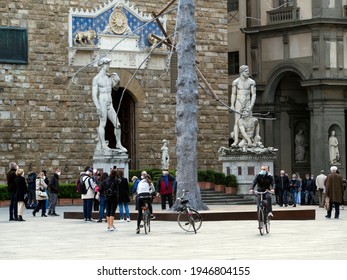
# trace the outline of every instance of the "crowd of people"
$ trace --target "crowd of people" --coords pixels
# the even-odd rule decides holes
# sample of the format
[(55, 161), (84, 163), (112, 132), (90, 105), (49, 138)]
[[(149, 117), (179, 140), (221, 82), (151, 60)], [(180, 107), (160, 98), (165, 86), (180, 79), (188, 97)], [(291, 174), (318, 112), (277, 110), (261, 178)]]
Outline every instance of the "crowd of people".
[[(293, 173), (290, 179), (287, 173), (283, 170), (280, 171), (280, 175), (274, 175), (274, 186), (276, 198), (276, 204), (286, 207), (291, 204), (294, 208), (298, 205), (317, 205), (316, 198), (318, 198), (318, 206), (322, 208), (325, 207), (326, 197), (329, 197), (328, 193), (342, 186), (342, 190), (339, 196), (340, 205), (343, 209), (343, 194), (346, 187), (346, 182), (339, 173), (337, 166), (331, 166), (330, 170), (330, 174), (326, 175), (324, 170), (321, 170), (319, 175), (315, 178), (314, 175), (306, 174), (303, 180), (298, 173)], [(338, 175), (338, 180), (334, 181), (334, 183), (329, 185), (329, 180), (326, 180), (335, 174)]]
[[(173, 205), (173, 198), (176, 192), (177, 184), (175, 177), (169, 174), (169, 170), (164, 168), (155, 185), (147, 172), (142, 170), (140, 178), (132, 176), (133, 188), (129, 190), (128, 179), (124, 177), (123, 170), (112, 169), (109, 175), (106, 171), (101, 173), (87, 165), (78, 177), (78, 183), (85, 185), (86, 192), (80, 194), (83, 201), (83, 214), (85, 222), (93, 221), (92, 216), (93, 210), (98, 212), (98, 218), (96, 222), (107, 222), (107, 230), (112, 231), (116, 230), (114, 223), (115, 214), (118, 206), (120, 222), (130, 222), (129, 204), (133, 199), (138, 215), (136, 233), (140, 233), (140, 225), (142, 214), (142, 205), (144, 201), (148, 202), (151, 218), (155, 218), (151, 205), (154, 195), (161, 198), (161, 209), (165, 210), (168, 204), (170, 209)], [(290, 179), (285, 171), (281, 170), (279, 175), (272, 176), (268, 170), (267, 166), (263, 166), (253, 182), (252, 189), (257, 186), (260, 191), (267, 189), (272, 190), (275, 194), (276, 204), (282, 207), (305, 205), (316, 205), (316, 198), (318, 198), (318, 206), (327, 209), (326, 218), (331, 218), (333, 207), (335, 211), (335, 218), (339, 218), (340, 212), (344, 204), (343, 198), (346, 187), (346, 182), (339, 173), (337, 166), (332, 166), (328, 175), (322, 169), (316, 178), (310, 174), (306, 174), (303, 180), (298, 173), (293, 173)], [(41, 209), (41, 217), (47, 217), (46, 210), (48, 208), (48, 216), (60, 216), (56, 212), (56, 206), (58, 201), (60, 168), (55, 168), (52, 175), (48, 180), (45, 169), (38, 173), (32, 172), (25, 179), (25, 172), (15, 162), (11, 162), (7, 176), (8, 189), (10, 196), (9, 221), (24, 221), (24, 209), (33, 209), (32, 214), (34, 218)], [(269, 215), (273, 217), (271, 195), (269, 194), (265, 196), (268, 201)], [(148, 201), (142, 198), (149, 196), (153, 197)]]
[(44, 169), (38, 174), (31, 172), (26, 179), (24, 170), (18, 166), (14, 161), (9, 164), (9, 170), (7, 173), (7, 181), (8, 191), (10, 195), (9, 218), (10, 221), (25, 221), (23, 217), (26, 208), (33, 209), (32, 215), (35, 217), (37, 212), (41, 211), (41, 217), (47, 217), (45, 209), (49, 208), (48, 215), (53, 216), (59, 216), (55, 210), (56, 208), (59, 189), (59, 177), (61, 174), (60, 168), (55, 168), (54, 172), (50, 179), (47, 178), (46, 172)]
[(123, 170), (112, 169), (110, 173), (105, 172), (99, 173), (97, 169), (93, 169), (89, 166), (85, 166), (84, 171), (79, 174), (78, 183), (83, 182), (86, 186), (86, 193), (80, 194), (83, 201), (83, 214), (85, 222), (93, 221), (92, 214), (93, 209), (99, 213), (97, 222), (101, 223), (106, 215), (107, 230), (112, 231), (116, 230), (114, 223), (114, 218), (117, 207), (119, 211), (120, 222), (130, 222), (130, 216), (129, 205), (131, 198), (134, 200), (135, 208), (138, 212), (136, 233), (140, 233), (140, 224), (142, 217), (142, 205), (145, 201), (142, 197), (147, 196), (153, 197), (148, 201), (151, 218), (154, 219), (151, 203), (155, 195), (161, 198), (161, 207), (164, 211), (168, 202), (169, 208), (173, 207), (173, 197), (176, 187), (176, 182), (175, 177), (171, 175), (167, 169), (163, 169), (162, 173), (157, 182), (155, 187), (150, 176), (146, 171), (142, 171), (140, 179), (136, 176), (132, 177), (133, 186), (130, 192), (129, 188), (128, 179), (124, 177)]
[[(299, 205), (318, 205), (318, 207), (327, 209), (327, 213), (326, 218), (331, 218), (331, 212), (334, 207), (336, 211), (335, 218), (339, 218), (340, 213), (339, 210), (344, 208), (344, 192), (346, 189), (346, 180), (342, 178), (336, 166), (331, 166), (330, 170), (330, 174), (326, 175), (324, 170), (321, 170), (319, 175), (315, 178), (313, 174), (305, 174), (305, 178), (301, 179), (299, 173), (293, 173), (290, 178), (284, 170), (281, 170), (279, 175), (275, 175), (272, 184), (276, 199), (276, 204), (282, 207), (288, 207), (290, 204), (293, 208)], [(317, 204), (316, 198), (318, 198), (318, 202)]]
[[(136, 176), (131, 179), (133, 183), (133, 188), (129, 190), (128, 179), (124, 177), (124, 170), (116, 169), (112, 169), (109, 175), (106, 171), (101, 173), (87, 165), (79, 175), (76, 183), (76, 187), (83, 184), (85, 187), (85, 192), (81, 193), (81, 198), (83, 202), (83, 216), (85, 222), (93, 221), (92, 216), (93, 210), (98, 212), (97, 223), (107, 222), (107, 231), (115, 231), (114, 220), (117, 207), (119, 211), (120, 222), (130, 222), (130, 217), (129, 204), (133, 198), (135, 203), (135, 208), (138, 212), (136, 233), (140, 233), (140, 225), (142, 214), (142, 203), (145, 201), (140, 198), (147, 194), (153, 198), (148, 202), (152, 220), (154, 217), (151, 204), (154, 196), (161, 197), (161, 208), (165, 211), (167, 203), (170, 209), (173, 205), (173, 198), (176, 188), (176, 182), (175, 177), (170, 174), (168, 169), (163, 169), (155, 187), (150, 176), (146, 171), (142, 171), (140, 179)], [(41, 211), (41, 217), (54, 216), (60, 216), (56, 212), (56, 207), (58, 200), (59, 188), (59, 178), (61, 174), (60, 168), (55, 168), (52, 175), (48, 180), (45, 169), (38, 173), (32, 172), (25, 178), (25, 172), (15, 162), (11, 162), (7, 174), (7, 179), (8, 191), (10, 195), (9, 218), (10, 221), (25, 221), (23, 217), (24, 213), (24, 209), (31, 209), (34, 217)], [(46, 213), (48, 208), (48, 216)]]
[[(325, 175), (324, 170), (321, 170), (319, 175), (315, 178), (310, 174), (306, 174), (303, 181), (298, 173), (292, 173), (291, 180), (284, 170), (281, 170), (279, 175), (272, 176), (268, 169), (268, 166), (263, 165), (260, 172), (256, 175), (249, 193), (253, 193), (256, 186), (258, 192), (265, 192), (265, 198), (267, 201), (268, 216), (273, 217), (272, 208), (272, 193), (274, 193), (276, 198), (276, 204), (281, 207), (287, 207), (292, 204), (292, 207), (297, 207), (297, 205), (316, 205), (316, 197), (318, 197), (318, 203), (319, 207), (326, 208), (327, 212), (326, 218), (331, 218), (333, 207), (335, 210), (334, 218), (338, 219), (340, 215), (340, 209), (344, 209), (344, 192), (346, 189), (346, 180), (342, 178), (336, 166), (331, 166), (329, 175)], [(259, 204), (259, 195), (256, 203)]]

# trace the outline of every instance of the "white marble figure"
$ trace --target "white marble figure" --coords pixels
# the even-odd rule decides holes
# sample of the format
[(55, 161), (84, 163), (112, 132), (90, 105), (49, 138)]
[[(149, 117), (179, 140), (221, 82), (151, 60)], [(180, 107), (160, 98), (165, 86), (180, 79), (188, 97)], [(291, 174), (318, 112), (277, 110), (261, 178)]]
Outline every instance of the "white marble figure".
[(336, 134), (334, 130), (332, 132), (331, 130), (331, 135), (329, 138), (329, 150), (330, 164), (333, 165), (334, 165), (340, 162), (340, 157), (338, 145), (338, 139), (336, 138)]
[(126, 148), (123, 147), (121, 143), (121, 132), (120, 123), (118, 119), (117, 115), (112, 103), (112, 89), (118, 90), (120, 81), (119, 77), (116, 73), (108, 74), (109, 67), (111, 60), (107, 58), (103, 58), (99, 60), (98, 64), (101, 69), (97, 75), (93, 78), (92, 87), (92, 95), (94, 103), (96, 107), (99, 118), (98, 136), (99, 140), (97, 145), (97, 149), (106, 150), (110, 150), (105, 140), (105, 130), (107, 119), (111, 121), (114, 126), (114, 132), (116, 140), (116, 148), (122, 152), (127, 152)]
[(253, 116), (252, 117), (252, 112), (243, 109), (242, 114), (240, 120), (239, 118), (238, 127), (239, 131), (242, 137), (242, 139), (238, 144), (238, 146), (242, 148), (245, 147), (245, 149), (253, 147), (259, 147), (263, 148), (264, 147), (261, 141), (261, 138), (259, 134), (260, 128), (259, 122), (257, 118)]
[(240, 77), (236, 79), (232, 82), (231, 107), (231, 109), (237, 111), (235, 114), (235, 120), (233, 134), (234, 142), (231, 146), (237, 146), (239, 142), (239, 121), (241, 117), (240, 113), (244, 111), (252, 112), (253, 108), (256, 98), (256, 84), (254, 80), (249, 77), (249, 67), (246, 65), (242, 65), (239, 70), (240, 74)]
[(168, 141), (164, 139), (163, 142), (163, 146), (161, 147), (162, 157), (162, 169), (169, 169), (169, 161), (170, 161), (168, 145)]
[(305, 136), (303, 132), (303, 130), (299, 130), (299, 131), (295, 136), (295, 160), (298, 161), (304, 161), (305, 159), (305, 153), (306, 141)]

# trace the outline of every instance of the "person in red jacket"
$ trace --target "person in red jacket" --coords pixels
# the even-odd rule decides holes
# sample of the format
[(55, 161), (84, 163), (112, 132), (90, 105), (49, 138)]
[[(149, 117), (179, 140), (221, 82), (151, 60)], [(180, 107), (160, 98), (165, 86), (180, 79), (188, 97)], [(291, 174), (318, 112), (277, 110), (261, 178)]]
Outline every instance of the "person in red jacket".
[(173, 205), (173, 194), (175, 179), (171, 174), (170, 176), (168, 169), (163, 169), (162, 174), (159, 178), (157, 183), (156, 190), (160, 195), (161, 199), (161, 206), (162, 210), (166, 210), (166, 201), (168, 201), (170, 209)]

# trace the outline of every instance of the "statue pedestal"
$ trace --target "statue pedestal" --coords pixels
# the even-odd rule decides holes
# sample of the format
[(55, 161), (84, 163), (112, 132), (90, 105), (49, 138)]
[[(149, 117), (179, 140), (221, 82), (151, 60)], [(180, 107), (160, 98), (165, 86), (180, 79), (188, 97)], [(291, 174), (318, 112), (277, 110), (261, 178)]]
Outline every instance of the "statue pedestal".
[(274, 162), (276, 159), (276, 154), (256, 154), (247, 152), (247, 153), (224, 154), (219, 156), (219, 161), (222, 161), (223, 171), (224, 175), (229, 175), (233, 174), (236, 175), (238, 183), (238, 189), (237, 194), (248, 194), (250, 188), (255, 177), (261, 169), (261, 165), (265, 165), (269, 167), (269, 171), (274, 177)]
[(128, 154), (117, 149), (104, 150), (100, 150), (96, 149), (94, 153), (93, 160), (93, 168), (95, 168), (99, 170), (99, 171), (106, 172), (109, 174), (112, 169), (116, 166), (117, 169), (121, 169), (124, 173), (124, 177), (129, 179), (129, 169), (128, 165), (129, 159)]

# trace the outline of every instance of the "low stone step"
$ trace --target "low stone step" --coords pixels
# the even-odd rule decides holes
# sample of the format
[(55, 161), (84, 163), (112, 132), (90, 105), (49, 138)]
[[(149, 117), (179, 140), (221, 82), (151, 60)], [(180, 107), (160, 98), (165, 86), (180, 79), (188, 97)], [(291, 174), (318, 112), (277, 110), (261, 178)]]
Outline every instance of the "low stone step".
[(202, 189), (201, 192), (202, 199), (207, 206), (208, 204), (215, 205), (221, 204), (234, 205), (240, 205), (251, 204), (255, 203), (254, 199), (251, 197), (246, 197), (242, 195), (234, 195), (228, 194), (221, 192), (217, 192), (212, 189)]

